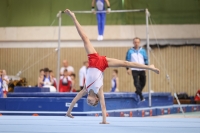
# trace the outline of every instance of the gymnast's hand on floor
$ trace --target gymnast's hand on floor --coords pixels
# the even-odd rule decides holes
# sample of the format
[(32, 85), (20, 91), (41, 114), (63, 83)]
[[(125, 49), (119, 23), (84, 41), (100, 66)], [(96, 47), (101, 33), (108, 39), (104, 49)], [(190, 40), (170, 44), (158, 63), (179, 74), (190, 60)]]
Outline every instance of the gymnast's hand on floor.
[(152, 69), (151, 70), (158, 74), (160, 73), (160, 70), (154, 67), (156, 66), (153, 65), (148, 66)]
[(74, 118), (74, 116), (70, 115), (72, 114), (67, 112), (66, 116), (72, 118)]
[(110, 124), (107, 122), (102, 122), (99, 124)]
[(73, 17), (75, 17), (75, 14), (68, 9), (67, 8), (64, 12), (70, 16)]

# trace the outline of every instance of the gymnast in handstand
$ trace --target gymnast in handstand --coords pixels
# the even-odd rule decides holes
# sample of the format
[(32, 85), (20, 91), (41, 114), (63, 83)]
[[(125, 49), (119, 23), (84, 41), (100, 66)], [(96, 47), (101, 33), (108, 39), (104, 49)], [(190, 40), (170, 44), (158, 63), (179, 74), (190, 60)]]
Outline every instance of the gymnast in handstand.
[(74, 13), (72, 12), (68, 9), (67, 8), (64, 12), (69, 15), (74, 23), (77, 30), (80, 36), (83, 41), (85, 50), (86, 50), (88, 56), (89, 66), (87, 71), (85, 84), (84, 89), (81, 90), (76, 96), (71, 103), (66, 114), (68, 117), (72, 118), (74, 117), (70, 114), (73, 108), (77, 101), (83, 97), (84, 95), (88, 94), (87, 99), (87, 103), (91, 106), (96, 106), (100, 100), (103, 118), (101, 124), (108, 124), (106, 120), (106, 108), (104, 96), (103, 87), (103, 71), (108, 67), (124, 67), (145, 69), (153, 71), (158, 74), (159, 74), (159, 69), (155, 68), (153, 64), (149, 66), (140, 64), (132, 62), (125, 61), (112, 58), (109, 58), (105, 56), (100, 56), (94, 48), (89, 39), (83, 30), (81, 26), (77, 20)]

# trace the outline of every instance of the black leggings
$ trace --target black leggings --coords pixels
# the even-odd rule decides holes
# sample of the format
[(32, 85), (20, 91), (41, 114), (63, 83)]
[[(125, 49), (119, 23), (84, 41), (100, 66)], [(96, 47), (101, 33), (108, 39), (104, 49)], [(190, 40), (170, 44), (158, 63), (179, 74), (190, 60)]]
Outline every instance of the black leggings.
[(146, 83), (146, 76), (145, 71), (142, 71), (132, 70), (132, 74), (134, 81), (134, 85), (136, 88), (136, 89), (135, 93), (139, 95), (141, 100), (143, 100), (142, 91)]

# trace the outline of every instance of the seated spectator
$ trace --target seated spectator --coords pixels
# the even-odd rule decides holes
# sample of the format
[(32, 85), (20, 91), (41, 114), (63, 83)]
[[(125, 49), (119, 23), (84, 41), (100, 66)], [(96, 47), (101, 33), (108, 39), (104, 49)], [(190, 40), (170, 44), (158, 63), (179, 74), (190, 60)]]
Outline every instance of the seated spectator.
[(56, 79), (52, 70), (48, 71), (50, 72), (50, 76), (52, 77), (53, 81), (53, 85), (56, 89), (57, 87), (57, 83)]
[(72, 92), (76, 92), (75, 85), (75, 81), (76, 75), (73, 73), (70, 75), (72, 84), (71, 88)]
[(200, 101), (200, 90), (198, 90), (195, 97), (195, 101)]
[(3, 93), (5, 99), (7, 97), (8, 89), (9, 79), (6, 73), (6, 70), (2, 70), (2, 74), (3, 86)]
[(44, 79), (44, 69), (40, 69), (39, 73), (38, 82), (38, 87), (43, 87), (44, 83), (43, 81)]
[(49, 70), (48, 68), (44, 68), (44, 80), (43, 78), (44, 85), (53, 85), (53, 79), (50, 75)]
[(71, 88), (72, 84), (70, 76), (69, 77), (67, 69), (64, 70), (64, 74), (65, 75), (61, 76), (59, 86), (59, 92), (71, 92)]
[(44, 77), (43, 81), (44, 85), (43, 87), (50, 88), (50, 92), (56, 92), (56, 89), (53, 85), (54, 81), (52, 77), (50, 76), (49, 69), (48, 68), (44, 68)]
[(4, 71), (0, 70), (0, 98), (4, 97), (3, 96), (3, 77), (2, 79), (3, 72)]
[(119, 83), (118, 74), (118, 70), (114, 69), (113, 72), (111, 82), (111, 88), (110, 92), (118, 92), (119, 90), (118, 91)]
[(68, 65), (68, 61), (67, 60), (63, 60), (63, 67), (61, 67), (60, 72), (60, 76), (63, 76), (64, 75), (64, 71), (66, 68), (70, 76), (73, 72), (74, 74), (74, 68), (73, 67)]

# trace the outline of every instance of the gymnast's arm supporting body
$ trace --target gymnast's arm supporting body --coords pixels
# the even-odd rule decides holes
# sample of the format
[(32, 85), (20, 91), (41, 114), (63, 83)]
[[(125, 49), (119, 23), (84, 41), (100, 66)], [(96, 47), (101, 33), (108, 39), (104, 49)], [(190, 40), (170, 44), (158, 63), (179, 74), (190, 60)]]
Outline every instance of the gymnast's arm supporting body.
[(102, 117), (103, 119), (101, 123), (99, 124), (110, 124), (106, 122), (106, 108), (104, 94), (103, 89), (103, 85), (99, 90), (98, 94), (97, 94), (100, 100), (101, 107), (102, 113)]
[(85, 88), (85, 85), (84, 87), (76, 96), (71, 103), (66, 114), (66, 116), (71, 117), (69, 118), (74, 118), (71, 114), (71, 112), (73, 108), (77, 101), (87, 94), (87, 92)]

